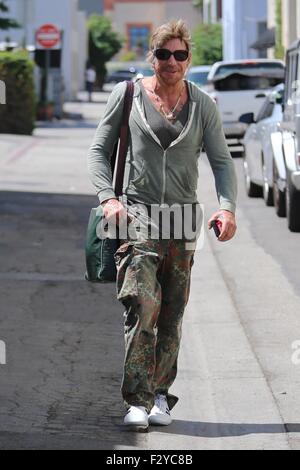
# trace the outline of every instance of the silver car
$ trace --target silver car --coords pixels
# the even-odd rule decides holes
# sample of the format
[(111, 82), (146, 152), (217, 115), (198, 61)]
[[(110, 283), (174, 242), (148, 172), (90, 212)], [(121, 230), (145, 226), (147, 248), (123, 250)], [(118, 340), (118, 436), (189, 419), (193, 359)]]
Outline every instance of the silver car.
[(274, 141), (271, 134), (278, 131), (279, 124), (282, 120), (283, 114), (282, 106), (284, 90), (284, 85), (280, 84), (275, 87), (266, 99), (255, 121), (253, 113), (248, 113), (241, 116), (239, 121), (249, 125), (242, 142), (244, 146), (244, 171), (246, 190), (248, 197), (259, 197), (263, 196), (267, 206), (274, 206), (273, 183)]
[(200, 66), (192, 66), (189, 70), (187, 74), (187, 79), (192, 82), (194, 83), (200, 88), (205, 91), (208, 90), (208, 80), (207, 82), (208, 75), (211, 69), (211, 66), (207, 65), (204, 65)]

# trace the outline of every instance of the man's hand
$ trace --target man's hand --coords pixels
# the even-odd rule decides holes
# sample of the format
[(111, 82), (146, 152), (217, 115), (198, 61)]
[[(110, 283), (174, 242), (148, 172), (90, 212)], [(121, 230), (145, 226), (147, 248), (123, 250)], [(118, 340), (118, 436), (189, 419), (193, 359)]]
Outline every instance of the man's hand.
[(212, 227), (212, 225), (211, 224), (213, 220), (220, 220), (222, 223), (222, 228), (221, 233), (218, 239), (219, 241), (224, 242), (231, 240), (234, 236), (236, 232), (237, 228), (236, 223), (235, 216), (232, 212), (225, 210), (221, 210), (212, 215), (208, 223), (208, 227), (210, 231)]
[(107, 220), (111, 220), (116, 222), (117, 225), (119, 225), (126, 222), (130, 223), (132, 220), (131, 216), (128, 214), (125, 208), (121, 202), (117, 199), (110, 199), (104, 202), (100, 205), (103, 207), (104, 215)]

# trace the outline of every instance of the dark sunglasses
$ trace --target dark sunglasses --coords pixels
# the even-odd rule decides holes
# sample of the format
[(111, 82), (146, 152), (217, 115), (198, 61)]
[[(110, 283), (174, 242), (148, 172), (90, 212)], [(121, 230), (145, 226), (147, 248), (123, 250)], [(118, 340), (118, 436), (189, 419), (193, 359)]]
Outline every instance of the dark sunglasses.
[(169, 50), (164, 48), (160, 48), (153, 51), (155, 57), (159, 60), (165, 61), (171, 59), (169, 58), (173, 55), (176, 61), (182, 62), (187, 60), (189, 55), (189, 51), (185, 50), (177, 50), (173, 52)]

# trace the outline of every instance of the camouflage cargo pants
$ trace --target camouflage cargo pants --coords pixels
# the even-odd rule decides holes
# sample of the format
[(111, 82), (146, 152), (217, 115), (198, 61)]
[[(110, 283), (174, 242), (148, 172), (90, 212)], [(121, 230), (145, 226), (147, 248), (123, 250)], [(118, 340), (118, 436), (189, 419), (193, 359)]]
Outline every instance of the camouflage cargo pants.
[(124, 315), (125, 345), (125, 351), (124, 374), (122, 384), (122, 393), (125, 405), (145, 406), (149, 410), (153, 407), (155, 393), (163, 393), (167, 395), (170, 409), (176, 404), (178, 398), (168, 393), (169, 389), (175, 379), (177, 372), (177, 362), (181, 337), (182, 321), (185, 308), (189, 298), (191, 270), (194, 257), (194, 250), (187, 250), (184, 240), (169, 239), (165, 240), (149, 240), (142, 241), (123, 240), (115, 255), (117, 267), (117, 296), (126, 308)]

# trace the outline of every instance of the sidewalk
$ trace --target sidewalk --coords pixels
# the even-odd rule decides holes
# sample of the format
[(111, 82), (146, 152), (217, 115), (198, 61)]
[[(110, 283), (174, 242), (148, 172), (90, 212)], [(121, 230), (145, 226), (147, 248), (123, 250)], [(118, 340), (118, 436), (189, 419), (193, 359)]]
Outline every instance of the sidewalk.
[[(85, 233), (90, 210), (98, 202), (87, 176), (86, 154), (97, 125), (95, 115), (101, 114), (104, 105), (86, 105), (88, 120), (82, 123), (64, 121), (37, 129), (33, 137), (0, 135), (0, 260), (0, 339), (7, 344), (7, 365), (0, 367), (0, 449), (113, 449), (117, 444), (129, 448), (143, 446), (144, 436), (124, 433), (121, 426), (124, 411), (120, 395), (123, 355), (122, 307), (115, 299), (115, 285), (93, 285), (84, 280), (84, 249)], [(81, 106), (76, 103), (70, 107)]]
[[(122, 427), (123, 411), (120, 392), (123, 358), (123, 308), (115, 299), (115, 286), (90, 284), (83, 280), (85, 231), (90, 209), (98, 202), (86, 175), (86, 153), (104, 105), (74, 103), (69, 106), (74, 112), (85, 110), (88, 119), (80, 124), (64, 122), (38, 129), (32, 138), (0, 136), (0, 221), (0, 319), (0, 339), (6, 342), (8, 359), (7, 366), (1, 366), (0, 449), (15, 448), (34, 449), (188, 449), (279, 449), (300, 448), (299, 368), (292, 364), (290, 346), (300, 332), (299, 298), (287, 281), (280, 268), (254, 239), (245, 212), (238, 212), (239, 232), (235, 240), (227, 244), (219, 244), (212, 233), (206, 233), (204, 249), (196, 254), (192, 275), (191, 294), (185, 317), (178, 378), (172, 390), (181, 399), (172, 414), (175, 421), (168, 428), (151, 428), (147, 435), (127, 433)], [(216, 210), (216, 196), (211, 172), (206, 161), (200, 161), (200, 201), (205, 203), (206, 218)]]

